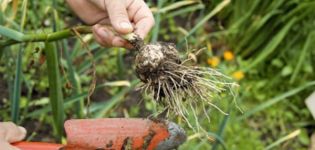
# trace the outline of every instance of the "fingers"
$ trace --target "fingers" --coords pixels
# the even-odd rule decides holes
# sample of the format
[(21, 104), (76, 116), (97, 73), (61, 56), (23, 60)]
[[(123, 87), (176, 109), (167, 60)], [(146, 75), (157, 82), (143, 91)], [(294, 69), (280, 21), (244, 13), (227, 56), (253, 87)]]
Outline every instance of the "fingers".
[(66, 1), (69, 5), (71, 8), (77, 15), (81, 19), (86, 23), (91, 25), (96, 23), (103, 19), (108, 17), (107, 12), (96, 6), (94, 5), (96, 4), (89, 2), (91, 1), (83, 0), (66, 0)]
[(136, 27), (135, 25), (136, 30), (134, 32), (138, 35), (143, 39), (145, 38), (150, 31), (151, 29), (154, 25), (154, 20), (147, 18), (145, 18), (136, 23)]
[(105, 47), (108, 47), (112, 45), (111, 42), (114, 36), (112, 32), (108, 30), (105, 26), (102, 26), (97, 24), (93, 26), (93, 34), (95, 38), (96, 41), (101, 45)]
[(125, 2), (124, 0), (105, 0), (105, 3), (108, 14), (112, 25), (117, 32), (121, 34), (125, 34), (129, 33), (133, 31), (133, 28), (128, 16), (128, 15)]
[[(151, 11), (143, 0), (90, 0), (95, 4), (101, 8), (108, 13), (109, 20), (111, 25), (118, 34), (126, 34), (131, 32), (135, 32), (137, 34), (142, 38), (146, 36), (154, 25), (154, 18)], [(93, 25), (93, 33), (96, 41), (101, 45), (105, 47), (112, 47), (110, 46), (121, 47), (132, 48), (132, 46), (125, 40), (120, 37), (115, 35), (110, 29), (103, 26), (97, 25)], [(99, 21), (98, 24), (104, 24), (109, 21), (106, 20), (105, 22)], [(134, 25), (130, 22), (133, 21)]]
[(25, 128), (18, 126), (11, 122), (3, 122), (1, 123), (0, 124), (0, 139), (1, 139), (7, 142), (11, 143), (23, 140), (24, 139), (26, 135), (26, 131)]
[(17, 148), (12, 146), (10, 143), (15, 142), (22, 140), (25, 136), (26, 134), (26, 130), (22, 127), (18, 126), (11, 122), (0, 122), (0, 149), (7, 150), (21, 150)]
[(120, 37), (115, 35), (108, 27), (97, 24), (93, 26), (93, 34), (95, 39), (101, 46), (106, 47), (120, 47), (131, 48), (131, 47), (126, 40), (125, 40)]
[(142, 38), (144, 38), (149, 32), (154, 25), (155, 21), (151, 11), (144, 1), (142, 0), (133, 0), (129, 7), (128, 8), (128, 12), (135, 24), (135, 30), (134, 32), (140, 36)]
[(3, 150), (20, 150), (20, 149), (15, 147), (11, 145), (7, 142), (5, 141), (1, 141), (0, 139), (0, 149)]

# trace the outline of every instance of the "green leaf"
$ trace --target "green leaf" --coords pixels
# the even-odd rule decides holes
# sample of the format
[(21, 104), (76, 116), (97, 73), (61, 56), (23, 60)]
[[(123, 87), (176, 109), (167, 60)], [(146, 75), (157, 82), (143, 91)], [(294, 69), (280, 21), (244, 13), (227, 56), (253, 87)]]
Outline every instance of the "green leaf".
[(23, 46), (21, 45), (19, 50), (18, 52), (18, 56), (16, 62), (15, 77), (14, 81), (13, 94), (11, 106), (11, 118), (13, 122), (17, 123), (19, 118), (19, 109), (21, 93), (21, 87), (22, 69), (22, 62), (23, 50)]
[[(221, 139), (223, 135), (224, 129), (225, 129), (230, 118), (230, 116), (228, 115), (225, 115), (219, 126), (219, 128), (216, 134), (216, 136), (217, 134), (216, 139)], [(222, 144), (222, 141), (224, 140), (216, 140), (216, 141), (213, 145), (212, 150), (216, 150), (218, 148), (219, 144), (223, 146), (224, 149), (226, 149), (224, 144)], [(228, 114), (231, 112), (231, 104), (228, 105), (230, 105), (228, 109)]]
[(314, 46), (315, 36), (315, 31), (311, 32), (308, 36), (307, 41), (306, 41), (302, 51), (299, 57), (299, 59), (295, 68), (293, 75), (291, 76), (290, 83), (293, 83), (295, 80), (298, 74), (301, 69), (302, 65), (305, 60), (305, 59), (307, 52), (310, 52)]
[[(158, 38), (160, 27), (161, 17), (161, 13), (159, 12), (155, 14), (155, 25), (152, 31), (152, 37), (151, 42), (155, 42), (159, 39)], [(166, 0), (160, 0), (156, 3), (158, 3), (158, 9), (161, 9), (165, 1)]]
[(139, 80), (135, 80), (131, 82), (130, 86), (125, 88), (121, 90), (109, 100), (107, 101), (102, 102), (93, 104), (90, 108), (91, 113), (94, 114), (95, 119), (96, 118), (100, 118), (102, 117), (117, 104), (122, 101), (125, 95), (126, 94), (132, 89), (139, 83)]
[(265, 148), (265, 150), (269, 150), (277, 146), (286, 141), (291, 140), (291, 139), (296, 137), (297, 136), (302, 132), (300, 131), (302, 130), (298, 129), (284, 137), (281, 138), (277, 140), (273, 143), (269, 145)]
[(271, 106), (283, 100), (300, 92), (307, 88), (315, 85), (315, 81), (311, 81), (313, 82), (310, 82), (297, 88), (291, 90), (287, 92), (277, 96), (261, 104), (260, 104), (252, 109), (246, 112), (241, 116), (237, 119), (240, 120), (241, 120), (245, 119), (250, 116)]
[[(100, 84), (96, 86), (95, 91), (99, 90), (105, 87), (113, 87), (124, 86), (128, 86), (125, 88), (128, 88), (135, 85), (132, 84), (136, 84), (139, 83), (139, 80), (136, 80), (131, 83), (126, 81), (119, 81), (107, 82), (103, 84)], [(85, 92), (79, 93), (76, 95), (74, 95), (65, 99), (64, 106), (65, 109), (69, 108), (73, 104), (79, 101), (80, 101), (88, 96), (88, 92), (87, 91)], [(51, 109), (50, 107), (44, 106), (43, 108), (37, 109), (37, 110), (32, 112), (26, 115), (28, 116), (25, 117), (37, 117), (42, 114), (44, 114), (50, 111)], [(93, 103), (91, 107), (91, 109), (93, 113), (94, 105)], [(96, 104), (95, 106), (97, 107)], [(136, 83), (133, 83), (134, 82)]]
[(285, 66), (282, 70), (281, 72), (281, 76), (285, 77), (286, 76), (291, 75), (293, 71), (293, 68), (292, 67), (288, 65), (289, 66)]
[(290, 20), (291, 21), (287, 23), (286, 26), (284, 26), (282, 30), (280, 30), (278, 34), (270, 40), (272, 41), (268, 43), (268, 44), (261, 52), (253, 61), (245, 70), (246, 71), (250, 70), (251, 69), (257, 65), (262, 62), (273, 52), (274, 52), (279, 45), (287, 34), (296, 21), (298, 19), (294, 18)]
[(186, 38), (184, 38), (179, 42), (180, 44), (184, 42), (185, 40), (186, 39), (194, 33), (205, 23), (219, 12), (229, 4), (230, 4), (231, 1), (229, 0), (224, 0), (219, 4), (210, 12), (199, 22), (193, 27), (185, 37)]
[(23, 41), (24, 34), (15, 30), (13, 30), (9, 28), (5, 27), (1, 25), (0, 26), (0, 35), (1, 35), (8, 38), (13, 39), (17, 41)]
[(53, 43), (47, 42), (45, 44), (45, 49), (47, 68), (49, 83), (49, 95), (52, 111), (54, 122), (54, 124), (57, 130), (59, 138), (61, 139), (63, 132), (64, 112), (63, 101), (63, 97), (62, 88), (59, 70), (58, 55)]
[[(72, 63), (72, 60), (70, 56), (68, 47), (67, 46), (65, 40), (62, 44), (63, 50), (64, 50), (64, 54), (66, 59), (68, 69), (68, 73), (69, 81), (70, 82), (72, 86), (71, 90), (71, 96), (78, 95), (80, 92), (81, 94), (81, 85), (79, 79), (78, 74), (75, 67)], [(83, 101), (84, 103), (83, 99), (82, 99), (75, 103), (75, 111), (78, 118), (83, 118), (84, 113), (83, 110), (83, 105), (84, 107)], [(67, 78), (66, 76), (65, 78)]]

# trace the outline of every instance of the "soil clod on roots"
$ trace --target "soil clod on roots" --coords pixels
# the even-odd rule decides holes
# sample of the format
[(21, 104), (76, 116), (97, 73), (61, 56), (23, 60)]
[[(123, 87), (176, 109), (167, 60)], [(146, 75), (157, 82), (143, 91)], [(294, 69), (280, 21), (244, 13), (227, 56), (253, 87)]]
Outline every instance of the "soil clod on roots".
[(208, 118), (206, 109), (207, 105), (213, 107), (225, 114), (223, 111), (211, 102), (213, 97), (228, 89), (229, 90), (235, 83), (225, 81), (229, 78), (214, 69), (205, 67), (201, 67), (185, 65), (181, 59), (180, 60), (179, 54), (174, 44), (160, 42), (156, 43), (144, 44), (143, 40), (133, 33), (125, 37), (138, 51), (135, 59), (136, 71), (138, 77), (144, 84), (140, 87), (146, 94), (150, 94), (159, 104), (163, 104), (167, 110), (167, 113), (172, 112), (184, 118), (189, 125), (191, 126), (187, 119), (188, 113), (192, 113), (187, 110), (190, 109), (195, 117), (197, 127), (198, 125), (198, 119), (196, 115), (196, 107), (204, 106), (203, 109)]

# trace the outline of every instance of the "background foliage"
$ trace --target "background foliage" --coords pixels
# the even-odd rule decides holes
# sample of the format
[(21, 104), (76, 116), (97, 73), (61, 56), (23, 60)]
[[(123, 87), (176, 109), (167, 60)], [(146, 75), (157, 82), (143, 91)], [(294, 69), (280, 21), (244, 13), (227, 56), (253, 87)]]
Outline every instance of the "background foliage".
[[(184, 55), (188, 50), (206, 48), (197, 60), (198, 64), (215, 68), (232, 77), (240, 84), (237, 100), (238, 105), (233, 104), (231, 98), (225, 98), (214, 102), (231, 115), (226, 116), (215, 110), (209, 110), (212, 123), (202, 122), (212, 139), (208, 139), (205, 135), (191, 132), (189, 128), (185, 128), (189, 135), (188, 140), (180, 149), (306, 149), (311, 145), (310, 136), (314, 133), (315, 122), (304, 103), (305, 98), (314, 91), (315, 79), (314, 73), (315, 65), (315, 52), (314, 48), (315, 36), (315, 17), (313, 11), (315, 7), (315, 1), (311, 0), (210, 0), (161, 0), (157, 1), (147, 0), (148, 4), (154, 13), (156, 24), (146, 41), (167, 41), (175, 43)], [(62, 123), (64, 119), (86, 117), (86, 99), (92, 79), (91, 70), (94, 61), (96, 65), (96, 89), (91, 98), (92, 102), (90, 108), (91, 118), (110, 117), (146, 117), (155, 112), (157, 108), (150, 99), (140, 94), (136, 89), (137, 81), (132, 64), (134, 52), (119, 48), (101, 48), (93, 40), (92, 35), (82, 35), (82, 39), (86, 42), (94, 56), (91, 60), (86, 49), (77, 37), (60, 40), (53, 42), (28, 42), (0, 48), (0, 108), (1, 120), (11, 120), (26, 127), (29, 131), (27, 140), (38, 141), (58, 141), (63, 136)], [(38, 34), (58, 31), (81, 24), (62, 0), (46, 1), (14, 0), (0, 0), (0, 25), (13, 29), (22, 33)], [(1, 36), (0, 45), (8, 38)], [(19, 38), (19, 34), (8, 34), (14, 38)], [(6, 35), (6, 30), (0, 29), (1, 35)], [(244, 109), (244, 114), (237, 107), (237, 105)], [(200, 118), (205, 117), (200, 111)], [(178, 123), (185, 126), (178, 118)]]

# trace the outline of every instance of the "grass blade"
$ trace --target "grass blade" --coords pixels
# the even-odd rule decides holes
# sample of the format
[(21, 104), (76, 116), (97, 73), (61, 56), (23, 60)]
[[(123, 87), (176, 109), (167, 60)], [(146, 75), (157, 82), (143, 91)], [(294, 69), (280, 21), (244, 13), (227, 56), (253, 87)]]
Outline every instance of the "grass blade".
[(190, 6), (176, 10), (177, 11), (170, 12), (166, 14), (166, 18), (172, 18), (176, 16), (191, 12), (196, 11), (200, 9), (204, 9), (206, 7), (201, 3), (199, 4), (198, 4)]
[(260, 53), (246, 69), (245, 67), (245, 71), (247, 71), (252, 68), (259, 64), (259, 63), (264, 61), (267, 57), (268, 56), (275, 50), (282, 41), (289, 31), (294, 24), (297, 20), (298, 19), (294, 18), (289, 21), (287, 25), (283, 27), (283, 29), (279, 31), (279, 32), (276, 36), (272, 38), (271, 42), (269, 42), (267, 46), (263, 49), (261, 55)]
[(191, 5), (197, 3), (197, 1), (194, 1), (188, 0), (186, 1), (181, 1), (173, 3), (172, 3), (169, 5), (160, 9), (154, 10), (151, 11), (154, 13), (168, 13), (170, 11), (177, 9), (182, 9), (180, 8), (188, 5)]
[[(245, 35), (249, 35), (247, 36), (245, 36), (238, 45), (238, 52), (240, 52), (240, 49), (243, 47), (245, 47), (245, 45), (252, 42), (252, 39), (257, 37), (257, 33), (258, 35), (261, 28), (262, 29), (263, 26), (267, 24), (270, 19), (274, 16), (281, 13), (281, 11), (272, 11), (259, 20), (254, 22), (253, 23), (247, 30)], [(243, 51), (242, 53), (243, 57), (245, 55)], [(251, 50), (255, 50), (253, 49), (248, 49)]]
[(22, 68), (22, 62), (23, 48), (21, 45), (20, 48), (18, 52), (18, 56), (16, 62), (16, 66), (15, 75), (12, 99), (11, 112), (11, 118), (13, 122), (17, 123), (19, 118), (19, 108), (20, 102), (21, 90), (21, 86)]
[[(157, 14), (155, 16), (155, 25), (153, 29), (151, 42), (156, 42), (158, 39), (159, 32), (161, 19), (161, 13), (157, 12)], [(158, 3), (158, 10), (160, 10), (162, 8), (164, 1), (165, 0), (159, 0)]]
[(58, 55), (53, 43), (50, 43), (46, 42), (45, 46), (45, 51), (47, 62), (46, 60), (47, 65), (47, 69), (49, 82), (49, 94), (52, 111), (54, 122), (54, 124), (57, 130), (58, 138), (61, 139), (63, 132), (64, 111), (63, 104), (63, 99), (62, 88), (59, 70)]
[(5, 27), (1, 25), (0, 26), (0, 35), (7, 37), (11, 39), (13, 39), (17, 41), (22, 41), (23, 39), (24, 34), (15, 30), (13, 30), (9, 28)]
[[(76, 69), (78, 74), (82, 74), (92, 66), (92, 62), (90, 60), (86, 60), (82, 62)], [(103, 49), (96, 51), (94, 55), (94, 62), (97, 62), (102, 59), (104, 54), (108, 53), (108, 50), (110, 49)]]
[[(21, 87), (22, 81), (21, 83), (22, 71), (22, 61), (23, 51), (23, 47), (21, 44), (18, 52), (18, 56), (17, 59), (15, 75), (16, 75), (14, 81), (13, 93), (11, 111), (11, 118), (13, 122), (17, 123), (19, 118), (19, 111), (21, 91)], [(17, 31), (16, 31), (3, 27), (0, 26), (0, 32), (4, 34), (6, 36), (18, 39), (18, 40), (22, 40), (19, 38), (23, 38), (23, 35)], [(23, 33), (26, 17), (26, 10), (28, 1), (27, 0), (23, 0), (22, 8), (23, 10), (21, 21), (21, 25), (20, 28)], [(1, 32), (1, 28), (4, 31), (2, 32)], [(13, 37), (16, 36), (18, 37)]]
[(287, 92), (277, 96), (261, 104), (247, 112), (245, 112), (242, 116), (238, 118), (238, 120), (242, 120), (252, 115), (257, 112), (261, 111), (269, 107), (278, 102), (296, 94), (311, 86), (314, 86), (315, 84), (315, 80), (297, 88), (291, 90)]
[(135, 80), (131, 82), (130, 86), (123, 89), (115, 95), (109, 100), (104, 102), (95, 104), (91, 106), (91, 113), (92, 113), (96, 114), (93, 116), (96, 118), (100, 118), (102, 117), (117, 104), (122, 101), (125, 95), (139, 83), (139, 80)]
[(265, 148), (265, 150), (269, 150), (282, 143), (293, 138), (297, 137), (301, 132), (301, 131), (302, 130), (298, 129), (284, 137), (283, 137), (271, 144)]
[(196, 146), (195, 146), (194, 150), (198, 150), (200, 149), (200, 145), (202, 145), (207, 142), (209, 142), (208, 137), (214, 138), (216, 142), (217, 143), (221, 144), (223, 149), (224, 150), (228, 149), (227, 148), (227, 147), (224, 141), (221, 136), (220, 136), (215, 133), (209, 132), (205, 133), (208, 134), (205, 136), (204, 134), (200, 133), (197, 133), (192, 135), (187, 138), (187, 142), (191, 140), (196, 138), (200, 138), (200, 139), (204, 137), (204, 135), (206, 138), (205, 139)]
[[(64, 108), (67, 109), (73, 105), (75, 103), (87, 97), (88, 96), (88, 92), (86, 91), (79, 94), (75, 95), (74, 95), (65, 99), (64, 102)], [(127, 86), (131, 86), (131, 84), (127, 81), (114, 81), (112, 82), (107, 82), (103, 84), (100, 84), (96, 86), (95, 91), (99, 90), (105, 87), (110, 87)], [(27, 114), (26, 117), (38, 117), (39, 115), (49, 113), (47, 112), (51, 111), (51, 107), (45, 106), (42, 108)], [(139, 83), (139, 80), (137, 80), (133, 82), (135, 82)], [(93, 107), (95, 105), (92, 105), (92, 109)]]
[[(71, 57), (70, 56), (69, 51), (66, 47), (66, 42), (64, 41), (62, 46), (64, 51), (63, 51), (65, 55), (66, 60), (69, 72), (68, 71), (69, 79), (69, 80), (72, 86), (72, 91), (71, 95), (79, 95), (77, 94), (81, 93), (81, 87), (80, 82), (78, 78), (76, 78), (77, 74), (76, 69), (75, 71), (75, 66), (73, 66)], [(84, 106), (83, 101), (84, 103), (83, 99), (81, 99), (75, 104), (76, 110), (76, 114), (78, 118), (83, 118), (84, 114), (83, 110)]]
[(184, 38), (178, 43), (181, 44), (186, 40), (184, 39), (186, 39), (194, 33), (201, 27), (202, 27), (202, 25), (215, 15), (228, 5), (231, 1), (229, 0), (224, 0), (213, 9), (215, 10), (213, 10), (201, 20), (198, 24), (193, 27), (185, 37), (186, 38)]
[[(58, 49), (61, 49), (61, 51), (59, 51), (61, 58), (63, 53), (65, 56), (68, 69), (69, 70), (68, 75), (65, 75), (65, 82), (68, 82), (65, 84), (72, 84), (71, 95), (76, 95), (80, 93), (81, 91), (81, 86), (78, 80), (78, 78), (76, 78), (76, 73), (75, 68), (72, 63), (72, 60), (70, 56), (66, 41), (60, 41), (62, 42), (56, 41), (55, 43)], [(52, 12), (51, 12), (54, 17), (53, 18), (53, 32), (56, 32), (62, 28), (60, 22), (62, 21), (59, 19), (59, 15), (57, 9), (57, 0), (53, 0), (53, 8)], [(74, 104), (75, 106), (75, 112), (78, 118), (83, 118), (84, 113), (83, 112), (84, 107), (83, 100), (84, 99), (81, 99)], [(69, 75), (69, 79), (68, 81), (68, 77)]]
[(302, 66), (303, 62), (305, 59), (307, 52), (308, 51), (312, 50), (313, 45), (315, 37), (315, 33), (314, 31), (310, 33), (307, 39), (302, 51), (300, 55), (296, 66), (294, 72), (292, 76), (291, 75), (290, 83), (293, 83), (295, 80)]
[(123, 79), (123, 78), (126, 73), (126, 69), (123, 58), (123, 49), (119, 48), (118, 50), (117, 48), (117, 54), (118, 52), (117, 57), (118, 57), (117, 59), (117, 63), (118, 75), (119, 79)]
[[(222, 139), (222, 135), (224, 131), (225, 127), (226, 128), (228, 121), (230, 117), (231, 116), (227, 115), (225, 115), (219, 127), (219, 129), (216, 134), (218, 136), (215, 138), (218, 139), (220, 138), (216, 138), (219, 137), (221, 138), (219, 139)], [(218, 148), (219, 144), (223, 146), (225, 146), (221, 143), (223, 142), (219, 140), (216, 140), (216, 141), (213, 146), (212, 149), (212, 150), (216, 150)], [(229, 114), (230, 114), (231, 110), (231, 108), (233, 107), (229, 106), (228, 113)], [(228, 104), (230, 105), (232, 104)]]

